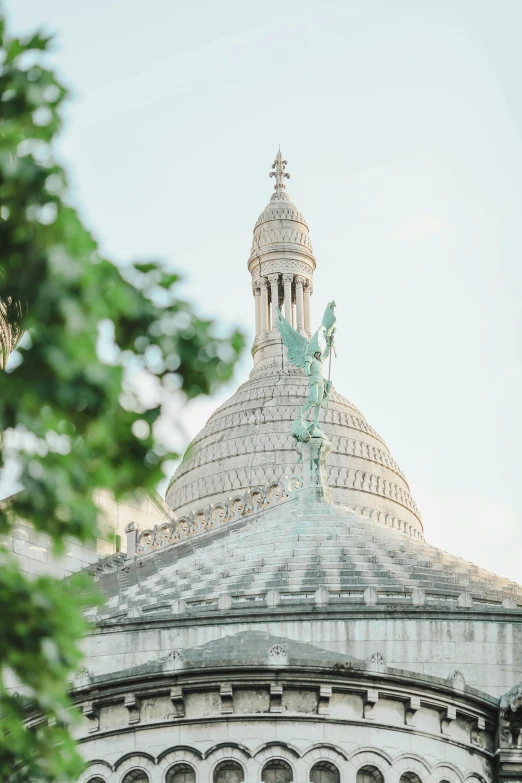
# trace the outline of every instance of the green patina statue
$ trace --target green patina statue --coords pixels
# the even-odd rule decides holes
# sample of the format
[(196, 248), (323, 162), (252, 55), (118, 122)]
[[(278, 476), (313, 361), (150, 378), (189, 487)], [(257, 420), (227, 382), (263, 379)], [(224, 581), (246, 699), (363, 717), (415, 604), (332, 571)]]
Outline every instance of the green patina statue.
[[(307, 401), (292, 427), (292, 435), (296, 441), (296, 445), (307, 442), (312, 438), (327, 438), (318, 426), (321, 405), (327, 404), (332, 385), (331, 379), (325, 380), (323, 374), (323, 364), (330, 355), (333, 348), (336, 318), (334, 313), (335, 303), (334, 301), (327, 306), (322, 324), (326, 346), (322, 352), (319, 343), (319, 332), (321, 327), (316, 331), (310, 340), (303, 334), (295, 330), (278, 309), (276, 324), (281, 336), (283, 343), (286, 347), (289, 361), (295, 366), (304, 370), (309, 379), (309, 389)], [(308, 411), (314, 408), (314, 418), (312, 422), (307, 421), (305, 417)]]

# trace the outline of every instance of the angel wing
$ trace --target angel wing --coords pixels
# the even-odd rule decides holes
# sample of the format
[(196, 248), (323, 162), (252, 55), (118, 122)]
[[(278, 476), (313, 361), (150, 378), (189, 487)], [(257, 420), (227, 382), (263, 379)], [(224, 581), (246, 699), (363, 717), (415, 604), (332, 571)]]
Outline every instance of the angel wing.
[(282, 342), (287, 348), (288, 358), (293, 365), (299, 368), (304, 369), (309, 346), (307, 338), (295, 330), (282, 314), (276, 306), (276, 326), (281, 336)]

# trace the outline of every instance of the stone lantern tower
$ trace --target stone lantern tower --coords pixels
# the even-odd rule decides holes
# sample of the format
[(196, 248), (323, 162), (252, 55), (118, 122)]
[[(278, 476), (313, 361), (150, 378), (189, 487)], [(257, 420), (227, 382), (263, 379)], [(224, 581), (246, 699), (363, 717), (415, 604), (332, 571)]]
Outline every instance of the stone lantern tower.
[[(216, 411), (193, 441), (167, 489), (166, 503), (180, 519), (198, 510), (203, 503), (221, 504), (234, 494), (276, 483), (285, 475), (302, 475), (302, 464), (297, 464), (291, 427), (308, 396), (308, 381), (303, 371), (290, 364), (275, 323), (275, 307), (279, 307), (289, 322), (304, 335), (311, 336), (312, 324), (310, 301), (316, 261), (312, 249), (307, 222), (286, 193), (286, 162), (278, 151), (270, 173), (275, 179), (274, 193), (255, 224), (253, 241), (248, 263), (255, 301), (256, 331), (252, 352), (254, 363), (248, 380)], [(420, 515), (405, 478), (383, 440), (354, 405), (333, 389), (328, 406), (321, 413), (321, 427), (334, 446), (328, 465), (328, 480), (335, 502), (348, 506), (367, 517), (382, 519), (388, 526), (405, 531), (413, 537), (422, 538), (423, 530)]]
[(308, 226), (303, 216), (289, 198), (284, 181), (291, 176), (286, 171), (287, 160), (283, 160), (279, 149), (269, 176), (275, 178), (274, 192), (269, 203), (256, 222), (248, 267), (252, 277), (252, 286), (255, 299), (255, 339), (253, 348), (254, 366), (262, 368), (281, 364), (283, 355), (281, 340), (275, 326), (275, 306), (279, 307), (289, 322), (299, 331), (310, 336), (311, 332), (311, 314), (310, 301), (313, 290), (313, 274), (316, 267)]

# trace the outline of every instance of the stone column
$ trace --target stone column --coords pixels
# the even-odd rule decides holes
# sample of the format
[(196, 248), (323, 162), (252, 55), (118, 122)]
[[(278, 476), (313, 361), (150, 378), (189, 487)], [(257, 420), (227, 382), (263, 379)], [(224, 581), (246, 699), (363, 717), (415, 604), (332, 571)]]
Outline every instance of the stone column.
[(260, 305), (260, 328), (261, 332), (268, 331), (269, 327), (268, 304), (268, 282), (266, 278), (261, 278), (259, 285), (260, 285), (261, 296), (260, 297), (261, 300)]
[(293, 274), (283, 274), (284, 294), (284, 311), (285, 317), (290, 324), (292, 324), (292, 290)]
[(312, 292), (312, 286), (311, 281), (307, 280), (306, 285), (304, 291), (304, 328), (306, 333), (311, 334), (311, 306), (310, 299)]
[(271, 329), (275, 329), (276, 317), (277, 316), (276, 309), (278, 305), (279, 296), (278, 289), (279, 274), (273, 274), (268, 276), (269, 282), (270, 280), (272, 304), (271, 309)]
[(255, 310), (255, 334), (256, 338), (260, 333), (261, 329), (261, 289), (257, 281), (254, 286)]
[(303, 306), (303, 287), (306, 281), (305, 277), (298, 276), (295, 278), (296, 282), (296, 329), (301, 332), (304, 331)]

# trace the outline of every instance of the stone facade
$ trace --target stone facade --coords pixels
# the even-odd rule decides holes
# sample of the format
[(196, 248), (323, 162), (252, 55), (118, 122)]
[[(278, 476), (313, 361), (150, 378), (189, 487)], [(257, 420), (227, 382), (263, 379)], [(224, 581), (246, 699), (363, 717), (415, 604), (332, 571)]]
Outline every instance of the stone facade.
[(306, 222), (285, 193), (286, 163), (279, 152), (274, 164), (275, 194), (256, 224), (248, 267), (252, 276), (256, 330), (251, 377), (211, 418), (193, 442), (170, 485), (166, 503), (146, 497), (139, 504), (117, 507), (110, 498), (99, 497), (105, 516), (99, 541), (111, 530), (126, 535), (119, 553), (104, 545), (75, 562), (95, 576), (106, 599), (104, 606), (87, 612), (93, 627), (85, 642), (86, 663), (71, 684), (72, 699), (83, 717), (75, 732), (87, 765), (80, 783), (484, 783), (522, 780), (522, 587), (429, 545), (406, 479), (382, 440), (356, 408), (335, 390), (319, 424), (329, 440), (313, 437), (306, 447), (302, 465), (297, 465), (289, 428), (306, 396), (307, 378), (288, 363), (273, 319), (276, 304), (298, 331), (311, 335), (311, 297), (315, 262)]

